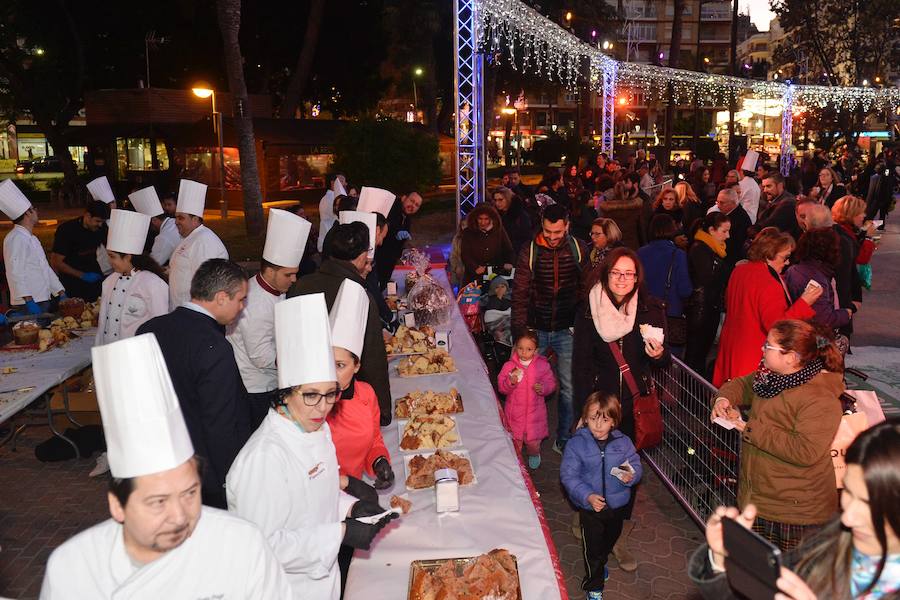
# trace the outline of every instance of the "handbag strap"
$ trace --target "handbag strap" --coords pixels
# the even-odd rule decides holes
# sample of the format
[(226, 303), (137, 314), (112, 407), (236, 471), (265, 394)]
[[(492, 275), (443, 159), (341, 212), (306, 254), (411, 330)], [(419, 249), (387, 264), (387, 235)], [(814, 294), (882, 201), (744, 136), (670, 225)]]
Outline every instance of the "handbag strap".
[(607, 342), (618, 365), (621, 376), (623, 377), (633, 396), (637, 396), (641, 394), (638, 386), (630, 367), (626, 361), (622, 352), (617, 342)]
[(677, 254), (677, 248), (672, 252), (670, 263), (668, 269), (664, 295), (664, 303), (668, 309), (668, 303), (669, 293), (671, 286), (672, 275), (674, 266), (675, 259)]

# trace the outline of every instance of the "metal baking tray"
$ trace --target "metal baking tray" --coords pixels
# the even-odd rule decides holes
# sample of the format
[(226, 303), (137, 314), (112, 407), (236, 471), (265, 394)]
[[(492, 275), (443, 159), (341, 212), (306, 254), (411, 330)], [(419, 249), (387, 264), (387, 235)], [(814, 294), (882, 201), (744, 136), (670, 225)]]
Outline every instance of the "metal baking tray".
[[(455, 569), (457, 574), (461, 575), (464, 567), (469, 562), (479, 556), (472, 556), (470, 557), (433, 559), (427, 560), (416, 560), (411, 562), (408, 586), (407, 600), (419, 600), (412, 596), (413, 590), (413, 583), (417, 573), (421, 570), (431, 573), (438, 569), (446, 562), (451, 561), (455, 563)], [(517, 559), (515, 555), (510, 555), (515, 565), (516, 575), (518, 585), (517, 596), (516, 600), (522, 600), (521, 583), (518, 571)]]

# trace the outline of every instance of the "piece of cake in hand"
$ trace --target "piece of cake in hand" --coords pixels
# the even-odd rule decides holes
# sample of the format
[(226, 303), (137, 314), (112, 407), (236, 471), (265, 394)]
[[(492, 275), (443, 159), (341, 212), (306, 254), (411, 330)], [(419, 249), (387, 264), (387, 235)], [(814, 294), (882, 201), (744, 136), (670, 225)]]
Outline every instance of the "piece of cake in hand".
[(645, 342), (650, 339), (654, 340), (661, 345), (664, 341), (664, 331), (662, 328), (653, 326), (648, 324), (641, 324), (639, 327), (640, 334)]

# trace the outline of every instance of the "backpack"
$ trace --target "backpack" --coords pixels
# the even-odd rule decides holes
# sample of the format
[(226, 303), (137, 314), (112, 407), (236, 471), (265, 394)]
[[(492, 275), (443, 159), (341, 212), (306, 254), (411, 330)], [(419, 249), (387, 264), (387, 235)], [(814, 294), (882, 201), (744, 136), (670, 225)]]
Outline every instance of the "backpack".
[[(573, 256), (576, 258), (576, 267), (580, 273), (582, 270), (582, 266), (583, 254), (581, 248), (574, 236), (568, 235), (568, 243)], [(535, 260), (541, 247), (539, 246), (532, 240), (529, 245), (529, 268), (533, 273)]]

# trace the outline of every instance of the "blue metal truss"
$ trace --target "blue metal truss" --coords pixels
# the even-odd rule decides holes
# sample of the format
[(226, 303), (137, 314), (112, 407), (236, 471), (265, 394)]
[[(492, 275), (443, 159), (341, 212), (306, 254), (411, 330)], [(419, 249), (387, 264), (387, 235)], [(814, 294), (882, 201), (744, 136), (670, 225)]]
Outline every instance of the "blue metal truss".
[(485, 199), (483, 84), (482, 76), (483, 58), (478, 51), (478, 28), (481, 24), (478, 16), (479, 0), (453, 0), (456, 15), (454, 43), (455, 58), (457, 182), (457, 212), (460, 220), (477, 204)]
[(603, 102), (602, 106), (601, 143), (601, 152), (605, 153), (609, 158), (613, 158), (615, 127), (615, 110), (617, 77), (618, 67), (614, 61), (608, 61), (604, 66), (602, 71), (603, 81), (602, 94)]

